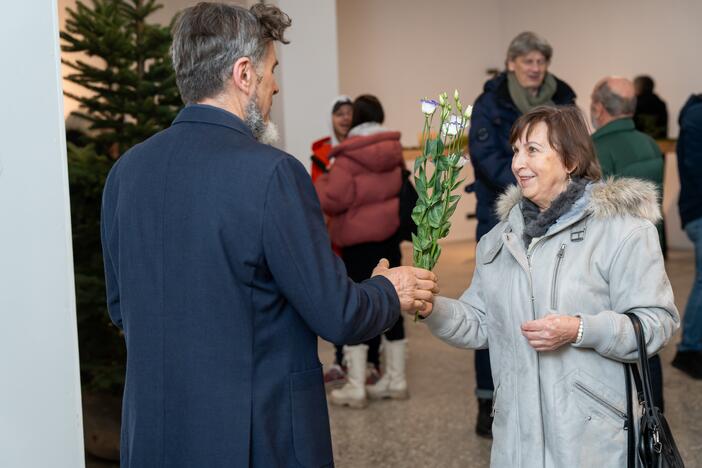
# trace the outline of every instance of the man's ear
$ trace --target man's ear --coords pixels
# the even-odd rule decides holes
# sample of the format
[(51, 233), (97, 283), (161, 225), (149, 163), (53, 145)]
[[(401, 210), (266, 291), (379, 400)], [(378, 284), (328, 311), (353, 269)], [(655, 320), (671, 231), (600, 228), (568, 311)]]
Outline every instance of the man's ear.
[(236, 88), (245, 94), (248, 95), (255, 86), (256, 75), (253, 64), (249, 57), (240, 57), (234, 64), (232, 68), (232, 80)]

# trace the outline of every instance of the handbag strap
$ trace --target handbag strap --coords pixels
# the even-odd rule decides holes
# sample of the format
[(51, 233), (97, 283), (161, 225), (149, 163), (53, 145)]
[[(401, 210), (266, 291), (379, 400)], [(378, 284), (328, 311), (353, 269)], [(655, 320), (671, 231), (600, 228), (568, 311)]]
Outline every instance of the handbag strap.
[(636, 453), (635, 444), (635, 428), (633, 412), (633, 404), (631, 378), (631, 372), (633, 371), (628, 363), (624, 363), (626, 393), (627, 397), (627, 418), (625, 428), (627, 431), (627, 468), (635, 468)]
[(624, 313), (628, 316), (632, 323), (636, 337), (638, 352), (638, 366), (635, 364), (631, 364), (631, 368), (638, 394), (639, 402), (648, 408), (653, 406), (653, 402), (650, 377), (650, 369), (649, 365), (645, 339), (642, 326), (639, 318), (634, 313)]

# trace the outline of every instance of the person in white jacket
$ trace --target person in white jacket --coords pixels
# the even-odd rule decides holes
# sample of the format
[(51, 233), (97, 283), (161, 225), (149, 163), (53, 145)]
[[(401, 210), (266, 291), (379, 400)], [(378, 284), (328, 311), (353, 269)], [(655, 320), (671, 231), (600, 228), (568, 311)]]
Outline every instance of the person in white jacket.
[(458, 300), (437, 297), (433, 312), (423, 313), (424, 321), (434, 335), (454, 346), (476, 349), (490, 347), (495, 388), (491, 467), (623, 467), (627, 457), (625, 372), (622, 362), (635, 360), (637, 350), (633, 328), (625, 312), (634, 312), (642, 321), (649, 353), (659, 352), (680, 324), (654, 224), (661, 217), (653, 184), (636, 179), (600, 180), (601, 173), (582, 113), (575, 107), (540, 107), (522, 116), (514, 125), (510, 139), (514, 152), (512, 170), (519, 185), (510, 187), (499, 199), (497, 210), (501, 220), (478, 244), (475, 270), (471, 285)]

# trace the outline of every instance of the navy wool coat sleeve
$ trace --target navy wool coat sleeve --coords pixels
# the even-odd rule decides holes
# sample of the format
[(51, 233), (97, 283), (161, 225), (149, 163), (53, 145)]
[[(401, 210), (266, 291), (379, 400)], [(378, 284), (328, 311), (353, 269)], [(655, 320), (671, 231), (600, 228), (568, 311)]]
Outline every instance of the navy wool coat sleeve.
[(333, 466), (328, 416), (321, 367), (317, 352), (317, 335), (337, 343), (357, 342), (376, 336), (396, 322), (400, 304), (391, 283), (381, 276), (357, 285), (348, 279), (342, 262), (332, 252), (317, 197), (308, 175), (296, 158), (256, 141), (241, 119), (223, 110), (205, 105), (186, 106), (170, 127), (127, 152), (114, 166), (105, 185), (101, 225), (109, 312), (114, 324), (123, 329), (128, 353), (122, 417), (121, 460), (123, 468), (184, 467), (264, 467)]

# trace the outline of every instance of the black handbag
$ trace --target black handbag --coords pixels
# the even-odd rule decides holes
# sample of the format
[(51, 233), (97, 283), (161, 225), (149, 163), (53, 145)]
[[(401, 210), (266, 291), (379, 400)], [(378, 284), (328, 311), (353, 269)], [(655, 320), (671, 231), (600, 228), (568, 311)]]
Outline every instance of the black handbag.
[[(628, 468), (635, 468), (637, 459), (643, 468), (684, 468), (684, 463), (681, 457), (666, 419), (660, 411), (653, 403), (650, 378), (650, 372), (645, 340), (640, 320), (634, 313), (626, 313), (632, 323), (636, 336), (638, 351), (638, 363), (625, 363), (627, 397), (628, 429)], [(642, 414), (639, 423), (638, 439), (634, 434), (633, 421), (633, 408), (631, 382), (630, 376), (633, 377)]]
[(400, 226), (398, 232), (400, 240), (412, 241), (411, 235), (417, 233), (417, 226), (412, 218), (412, 214), (418, 199), (418, 193), (409, 178), (412, 173), (403, 167), (402, 172), (402, 183), (399, 195), (399, 210)]

